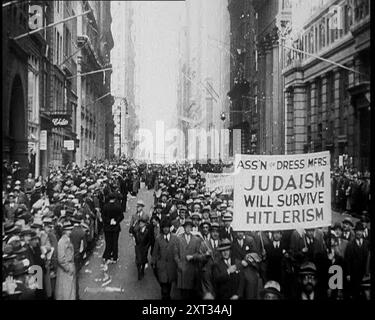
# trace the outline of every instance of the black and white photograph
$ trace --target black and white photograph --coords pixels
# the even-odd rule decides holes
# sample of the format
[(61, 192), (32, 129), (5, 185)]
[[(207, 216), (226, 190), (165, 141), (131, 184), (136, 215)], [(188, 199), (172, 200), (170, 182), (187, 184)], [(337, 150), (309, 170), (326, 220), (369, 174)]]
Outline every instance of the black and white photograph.
[(2, 300), (160, 300), (158, 306), (146, 303), (137, 316), (164, 315), (167, 319), (181, 315), (182, 310), (165, 303), (194, 301), (184, 314), (233, 316), (235, 301), (249, 300), (320, 301), (365, 301), (371, 299), (371, 222), (375, 213), (372, 203), (371, 110), (371, 14), (371, 0), (280, 0), (72, 1), (2, 0)]

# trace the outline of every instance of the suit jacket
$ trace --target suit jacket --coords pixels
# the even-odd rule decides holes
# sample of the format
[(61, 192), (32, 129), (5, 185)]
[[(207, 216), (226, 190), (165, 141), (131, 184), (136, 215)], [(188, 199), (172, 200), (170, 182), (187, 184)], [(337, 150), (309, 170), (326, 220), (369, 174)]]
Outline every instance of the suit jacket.
[(251, 237), (247, 237), (243, 240), (243, 244), (241, 247), (240, 245), (237, 239), (236, 239), (232, 242), (231, 249), (231, 253), (232, 257), (236, 260), (242, 261), (244, 259), (247, 252), (256, 252), (256, 247), (254, 239)]
[[(105, 203), (102, 214), (103, 223), (103, 227), (104, 231), (113, 232), (120, 232), (121, 230), (120, 223), (124, 218), (124, 216), (121, 207), (118, 203), (115, 202), (113, 203), (110, 202), (106, 204)], [(116, 221), (116, 225), (111, 225), (110, 222), (112, 218)]]
[(368, 241), (364, 240), (361, 247), (358, 246), (356, 240), (352, 240), (352, 241), (348, 243), (345, 253), (346, 273), (351, 276), (351, 282), (360, 282), (365, 274), (366, 273), (369, 251), (369, 246)]
[(148, 250), (151, 244), (151, 231), (149, 227), (150, 226), (146, 226), (143, 232), (140, 231), (143, 231), (139, 228), (134, 232), (135, 244), (136, 242), (135, 248), (136, 264), (143, 264), (147, 263), (148, 259), (147, 260), (148, 254)]
[[(216, 260), (220, 259), (221, 255), (219, 251), (217, 250), (218, 246), (214, 247), (211, 241), (211, 237), (210, 239), (206, 239), (201, 242), (201, 248), (200, 250), (203, 256), (203, 261), (201, 264), (201, 274), (200, 281), (201, 285), (200, 289), (202, 293), (202, 298), (208, 293), (215, 297), (215, 292), (212, 275), (212, 268)], [(219, 239), (217, 243), (219, 244)]]
[(75, 258), (79, 258), (80, 257), (80, 253), (81, 243), (83, 240), (83, 245), (85, 249), (87, 244), (86, 237), (86, 233), (81, 226), (74, 226), (74, 227), (70, 235), (70, 239), (74, 249), (74, 254)]
[[(178, 237), (178, 242), (175, 248), (175, 261), (177, 265), (177, 288), (182, 289), (194, 289), (197, 285), (198, 273), (197, 266), (198, 262), (202, 260), (202, 255), (200, 251), (201, 239), (191, 234), (189, 245), (186, 241), (185, 232)], [(192, 255), (193, 259), (187, 262), (186, 256), (188, 255)]]
[(225, 226), (222, 226), (219, 230), (219, 235), (220, 239), (222, 239), (226, 238), (232, 241), (235, 239), (235, 235), (232, 227), (230, 225), (229, 232), (228, 234), (225, 228)]
[(8, 220), (14, 221), (16, 219), (17, 211), (18, 207), (19, 209), (19, 205), (15, 203), (13, 207), (10, 206), (10, 204), (5, 204), (4, 209), (5, 207), (5, 215)]
[(164, 234), (160, 234), (156, 239), (153, 253), (152, 258), (152, 263), (155, 264), (157, 272), (159, 283), (170, 283), (176, 281), (177, 277), (177, 266), (176, 262), (174, 258), (175, 248), (178, 244), (178, 238), (174, 234), (170, 234), (170, 238), (168, 242), (164, 239)]
[(266, 260), (266, 277), (267, 281), (272, 280), (276, 281), (280, 283), (281, 281), (282, 276), (283, 260), (284, 255), (282, 250), (286, 250), (285, 244), (281, 241), (280, 240), (280, 244), (278, 248), (275, 248), (273, 242), (268, 243), (265, 247), (267, 257)]
[[(215, 262), (212, 268), (212, 274), (215, 290), (216, 295), (216, 299), (230, 299), (234, 295), (238, 295), (239, 291), (240, 276), (239, 273), (232, 273), (229, 275), (227, 271), (228, 267), (222, 258), (221, 258)], [(233, 259), (231, 259), (232, 266), (234, 263)]]
[(348, 236), (345, 236), (343, 231), (342, 235), (342, 239), (347, 240), (348, 242), (352, 241), (355, 237), (354, 231), (352, 230), (351, 229), (349, 233)]

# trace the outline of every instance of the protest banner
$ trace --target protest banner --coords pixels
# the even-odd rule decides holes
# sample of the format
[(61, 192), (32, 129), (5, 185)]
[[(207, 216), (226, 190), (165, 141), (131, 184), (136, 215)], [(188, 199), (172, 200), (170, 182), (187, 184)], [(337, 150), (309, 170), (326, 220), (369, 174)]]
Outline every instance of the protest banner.
[(226, 174), (218, 173), (220, 174), (212, 173), (207, 173), (206, 176), (206, 190), (210, 192), (219, 192), (223, 194), (231, 194), (233, 191), (233, 185), (234, 183), (233, 178), (233, 174)]
[(321, 152), (298, 155), (236, 155), (234, 179), (234, 213), (232, 226), (234, 230), (251, 231), (265, 231), (323, 227), (331, 225), (331, 194), (330, 171), (330, 152)]

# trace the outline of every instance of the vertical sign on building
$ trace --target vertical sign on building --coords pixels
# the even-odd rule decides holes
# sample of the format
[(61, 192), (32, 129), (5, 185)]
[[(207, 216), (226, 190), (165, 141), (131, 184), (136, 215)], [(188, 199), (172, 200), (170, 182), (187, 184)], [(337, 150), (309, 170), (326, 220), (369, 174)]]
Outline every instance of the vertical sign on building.
[(44, 151), (47, 150), (47, 131), (45, 130), (41, 130), (40, 133), (40, 150)]

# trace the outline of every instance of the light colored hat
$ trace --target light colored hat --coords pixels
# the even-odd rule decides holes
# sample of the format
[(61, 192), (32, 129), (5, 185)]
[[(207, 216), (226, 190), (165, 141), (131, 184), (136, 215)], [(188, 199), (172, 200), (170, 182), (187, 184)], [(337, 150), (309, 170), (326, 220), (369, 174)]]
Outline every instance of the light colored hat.
[(137, 202), (137, 206), (143, 206), (144, 208), (145, 204), (143, 200), (138, 200)]

